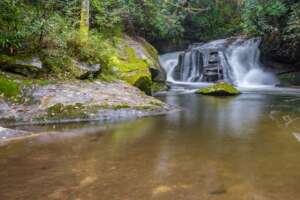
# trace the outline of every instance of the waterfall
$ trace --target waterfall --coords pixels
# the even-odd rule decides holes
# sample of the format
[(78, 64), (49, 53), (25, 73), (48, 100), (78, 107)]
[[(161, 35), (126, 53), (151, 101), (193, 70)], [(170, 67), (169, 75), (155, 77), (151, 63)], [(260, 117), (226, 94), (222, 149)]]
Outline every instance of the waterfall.
[(176, 84), (182, 84), (211, 83), (225, 81), (240, 87), (274, 86), (279, 83), (276, 77), (272, 72), (266, 70), (266, 67), (261, 64), (260, 59), (260, 53), (259, 46), (261, 41), (259, 38), (245, 39), (240, 38), (236, 39), (226, 39), (218, 40), (203, 44), (193, 44), (185, 52), (177, 52), (161, 55), (160, 60), (161, 64), (167, 73), (167, 81)]

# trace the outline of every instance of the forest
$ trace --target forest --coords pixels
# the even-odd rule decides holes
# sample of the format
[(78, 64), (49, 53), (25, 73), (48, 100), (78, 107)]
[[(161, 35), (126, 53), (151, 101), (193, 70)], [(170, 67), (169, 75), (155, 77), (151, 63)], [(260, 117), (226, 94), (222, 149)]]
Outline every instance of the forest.
[[(293, 62), (299, 57), (300, 19), (300, 3), (296, 0), (172, 0), (149, 0), (145, 1), (131, 0), (92, 0), (88, 1), (72, 0), (42, 0), (38, 1), (22, 0), (2, 0), (0, 4), (0, 26), (0, 52), (4, 55), (15, 55), (21, 53), (31, 53), (42, 52), (46, 49), (55, 49), (69, 55), (76, 56), (82, 59), (90, 59), (105, 63), (111, 50), (110, 46), (114, 39), (124, 33), (134, 36), (141, 36), (151, 43), (160, 45), (167, 44), (179, 45), (185, 41), (201, 42), (238, 35), (257, 36), (264, 36), (266, 48), (270, 51), (276, 49), (277, 54)], [(97, 47), (98, 51), (92, 51)]]

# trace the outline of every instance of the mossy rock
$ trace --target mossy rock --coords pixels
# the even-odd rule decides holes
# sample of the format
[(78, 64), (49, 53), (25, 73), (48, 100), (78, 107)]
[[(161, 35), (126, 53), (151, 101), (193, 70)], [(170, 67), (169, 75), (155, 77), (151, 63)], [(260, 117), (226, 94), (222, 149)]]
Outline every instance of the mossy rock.
[(228, 83), (217, 83), (213, 85), (208, 87), (199, 89), (196, 93), (203, 94), (203, 95), (220, 96), (232, 96), (241, 94), (241, 92), (236, 88), (232, 85)]
[(146, 76), (142, 76), (141, 78), (140, 76), (134, 84), (134, 86), (138, 87), (138, 88), (146, 93), (146, 94), (151, 95), (152, 91), (151, 93), (152, 86), (151, 88), (152, 82), (150, 78)]
[(166, 91), (169, 89), (167, 85), (165, 83), (157, 82), (153, 82), (152, 87), (151, 85), (151, 89), (152, 93), (156, 93)]
[(26, 76), (31, 77), (37, 77), (43, 70), (43, 65), (39, 57), (35, 56), (12, 56), (0, 55), (0, 68), (6, 71), (12, 72)]
[(147, 94), (151, 94), (151, 89), (152, 81), (151, 74), (149, 69), (149, 65), (146, 60), (140, 58), (133, 48), (132, 48), (125, 44), (125, 47), (121, 50), (117, 56), (113, 56), (110, 58), (109, 65), (113, 70), (113, 73), (117, 75), (116, 76), (122, 80), (126, 81), (128, 83), (137, 87), (143, 91)]

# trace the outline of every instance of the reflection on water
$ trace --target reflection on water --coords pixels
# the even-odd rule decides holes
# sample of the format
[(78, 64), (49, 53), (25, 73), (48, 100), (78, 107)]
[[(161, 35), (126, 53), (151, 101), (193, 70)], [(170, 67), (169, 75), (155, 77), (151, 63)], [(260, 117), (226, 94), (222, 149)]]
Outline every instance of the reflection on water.
[(292, 96), (252, 94), (245, 94), (237, 97), (219, 98), (189, 94), (184, 95), (167, 95), (161, 98), (168, 103), (181, 106), (183, 111), (164, 116), (142, 119), (130, 122), (124, 122), (109, 129), (99, 129), (97, 124), (66, 125), (53, 127), (46, 127), (50, 130), (68, 130), (64, 134), (42, 135), (34, 139), (19, 141), (7, 146), (0, 147), (0, 199), (106, 199), (110, 200), (129, 199), (154, 199), (247, 200), (295, 200), (300, 198), (300, 144), (298, 140), (300, 129), (300, 102), (298, 97)]

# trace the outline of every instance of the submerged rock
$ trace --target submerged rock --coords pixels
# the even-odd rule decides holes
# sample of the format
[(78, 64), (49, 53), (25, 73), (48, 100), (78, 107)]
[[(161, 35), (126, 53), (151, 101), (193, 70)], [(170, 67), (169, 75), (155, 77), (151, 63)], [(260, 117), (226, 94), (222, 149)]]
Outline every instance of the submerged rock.
[(3, 139), (8, 139), (18, 137), (29, 135), (31, 134), (31, 133), (24, 131), (12, 129), (6, 128), (0, 126), (0, 142)]
[(0, 58), (0, 68), (6, 71), (12, 72), (24, 75), (24, 76), (35, 77), (43, 70), (43, 66), (42, 62), (38, 56), (23, 57), (19, 56), (16, 57), (10, 56), (1, 55)]
[(241, 94), (241, 92), (236, 88), (232, 85), (228, 83), (218, 83), (216, 84), (215, 84), (206, 88), (203, 88), (199, 89), (196, 93), (202, 94), (204, 95), (221, 96), (229, 96)]

